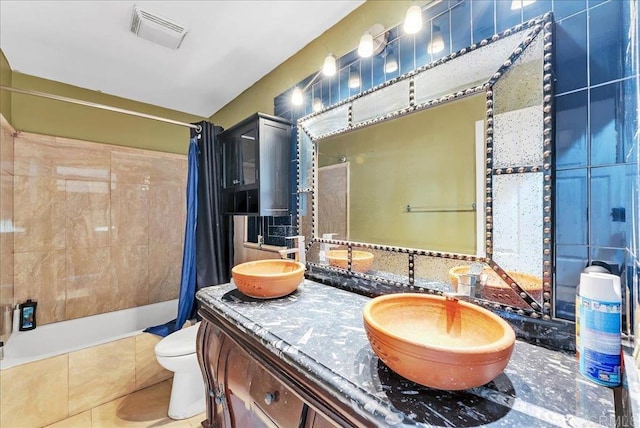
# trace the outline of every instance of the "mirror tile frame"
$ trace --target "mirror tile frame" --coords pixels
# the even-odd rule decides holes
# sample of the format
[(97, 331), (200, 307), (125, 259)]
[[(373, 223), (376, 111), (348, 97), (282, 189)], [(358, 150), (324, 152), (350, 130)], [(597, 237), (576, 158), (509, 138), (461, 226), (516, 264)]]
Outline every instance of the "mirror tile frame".
[[(480, 299), (470, 298), (474, 303), (527, 316), (549, 320), (553, 313), (552, 285), (553, 279), (553, 135), (554, 108), (553, 103), (554, 86), (553, 65), (553, 15), (549, 12), (440, 59), (333, 105), (299, 119), (296, 150), (297, 169), (296, 179), (298, 232), (312, 235), (307, 241), (307, 252), (316, 244), (332, 244), (346, 247), (348, 254), (348, 269), (308, 262), (311, 267), (376, 281), (381, 284), (395, 286), (409, 291), (416, 290), (414, 265), (416, 256), (436, 257), (471, 262), (484, 262), (494, 270), (510, 288), (530, 306), (526, 309)], [(485, 156), (485, 187), (484, 210), (477, 210), (478, 215), (484, 216), (485, 232), (485, 251), (478, 249), (476, 255), (443, 252), (323, 238), (317, 236), (317, 208), (313, 198), (318, 189), (315, 177), (317, 170), (316, 143), (323, 139), (396, 118), (472, 95), (484, 93), (486, 98)], [(539, 176), (542, 181), (542, 201), (536, 201), (535, 206), (540, 206), (541, 245), (542, 301), (537, 301), (509, 275), (506, 269), (494, 260), (494, 216), (495, 180), (512, 174), (519, 176)], [(534, 41), (538, 44), (542, 43), (542, 66), (541, 75), (542, 97), (542, 153), (536, 156), (543, 163), (506, 165), (502, 163), (495, 167), (495, 84), (509, 72)], [(416, 82), (427, 73), (439, 66), (462, 60), (465, 54), (480, 55), (480, 50), (500, 43), (510, 37), (518, 37), (517, 43), (506, 60), (497, 63), (498, 68), (487, 80), (417, 103), (416, 98)], [(351, 255), (354, 247), (405, 254), (408, 277), (406, 282), (400, 282), (352, 270)], [(384, 98), (386, 103), (381, 111), (373, 113), (369, 101), (374, 98)], [(444, 294), (440, 289), (424, 289), (429, 293)], [(390, 102), (385, 95), (393, 93), (395, 97)]]

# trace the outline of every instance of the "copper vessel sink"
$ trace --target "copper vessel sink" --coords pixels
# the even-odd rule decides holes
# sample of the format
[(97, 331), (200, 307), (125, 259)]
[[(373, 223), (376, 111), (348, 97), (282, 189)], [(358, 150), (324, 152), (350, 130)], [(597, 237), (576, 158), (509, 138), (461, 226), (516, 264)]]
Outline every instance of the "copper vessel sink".
[[(359, 272), (366, 272), (370, 270), (373, 264), (374, 256), (371, 252), (352, 250), (352, 270)], [(330, 265), (346, 269), (348, 268), (348, 250), (329, 250), (326, 256)]]
[(422, 385), (443, 390), (461, 390), (483, 385), (491, 381), (503, 371), (510, 359), (515, 341), (515, 333), (506, 321), (489, 311), (473, 304), (447, 297), (419, 294), (406, 293), (380, 296), (369, 301), (363, 311), (364, 324), (368, 339), (375, 353), (391, 370), (404, 377)]
[(270, 259), (243, 263), (235, 266), (232, 270), (232, 276), (235, 284), (239, 291), (248, 296), (261, 299), (265, 299), (281, 297), (289, 294), (296, 290), (298, 286), (302, 281), (304, 276), (305, 266), (302, 264), (293, 260), (281, 259)]

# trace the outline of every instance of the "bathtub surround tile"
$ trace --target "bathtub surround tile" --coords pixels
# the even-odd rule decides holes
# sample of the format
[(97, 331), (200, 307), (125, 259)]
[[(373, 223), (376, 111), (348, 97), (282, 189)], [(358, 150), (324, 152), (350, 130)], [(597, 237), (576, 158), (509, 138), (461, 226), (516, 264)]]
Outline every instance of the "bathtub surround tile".
[(105, 247), (110, 245), (110, 186), (108, 181), (92, 181), (66, 180), (65, 187), (65, 207), (66, 245), (81, 248)]
[(69, 414), (73, 415), (92, 408), (98, 404), (105, 403), (135, 391), (135, 336), (124, 339), (74, 352), (69, 354)]
[(183, 245), (181, 244), (160, 244), (149, 247), (149, 303), (153, 303), (178, 298), (181, 274)]
[(50, 251), (41, 251), (19, 252), (14, 254), (14, 303), (20, 303), (30, 299), (38, 302), (37, 311), (37, 322), (41, 325), (66, 320), (66, 275), (65, 267), (66, 263), (64, 250), (52, 250)]
[(67, 297), (66, 306), (66, 320), (116, 310), (116, 306), (112, 290), (111, 263), (111, 251), (109, 247), (97, 248), (88, 251), (84, 248), (77, 248), (71, 247), (66, 250), (66, 293)]
[(135, 336), (135, 389), (139, 390), (166, 380), (172, 378), (173, 373), (163, 368), (158, 362), (155, 353), (155, 346), (162, 338), (158, 336), (147, 333), (143, 333)]
[(14, 249), (13, 213), (14, 209), (13, 194), (14, 176), (3, 173), (0, 176), (0, 254), (9, 254), (13, 253)]
[[(15, 139), (15, 178), (0, 168), (0, 219), (0, 253), (12, 255), (0, 264), (0, 299), (11, 303), (29, 298), (37, 298), (39, 305), (39, 323), (48, 323), (152, 303), (177, 297), (179, 283), (184, 227), (187, 156), (148, 151), (20, 132)], [(150, 286), (148, 248), (151, 243), (163, 245), (154, 252), (161, 257), (153, 281), (153, 296), (149, 295)], [(14, 296), (14, 284), (16, 280), (20, 289)], [(14, 195), (13, 201), (4, 194)], [(157, 289), (166, 285), (168, 290)]]
[(111, 247), (112, 291), (112, 298), (115, 302), (115, 306), (117, 310), (146, 305), (150, 303), (148, 294), (149, 290), (148, 251), (148, 246), (144, 245), (136, 246), (123, 246)]
[(15, 138), (15, 175), (34, 176), (45, 176), (53, 178), (91, 180), (108, 180), (110, 175), (110, 163), (109, 146), (100, 144), (28, 133), (19, 133)]
[(146, 245), (149, 241), (149, 185), (145, 184), (129, 184), (117, 183), (111, 182), (111, 245)]
[[(151, 185), (148, 192), (149, 202), (149, 211), (151, 214), (149, 217), (149, 245), (166, 244), (184, 242), (184, 227), (186, 216), (186, 190), (180, 183), (174, 182), (158, 182)], [(167, 225), (175, 225), (175, 227), (167, 227)]]
[(68, 417), (69, 413), (67, 404), (68, 378), (68, 355), (62, 355), (23, 365), (6, 370), (0, 371), (0, 427), (40, 427)]
[(15, 131), (4, 117), (0, 113), (0, 174), (14, 175), (14, 137)]
[(64, 209), (65, 186), (64, 181), (53, 178), (45, 177), (14, 176), (14, 247), (16, 252), (35, 251), (42, 251), (63, 248), (65, 244)]

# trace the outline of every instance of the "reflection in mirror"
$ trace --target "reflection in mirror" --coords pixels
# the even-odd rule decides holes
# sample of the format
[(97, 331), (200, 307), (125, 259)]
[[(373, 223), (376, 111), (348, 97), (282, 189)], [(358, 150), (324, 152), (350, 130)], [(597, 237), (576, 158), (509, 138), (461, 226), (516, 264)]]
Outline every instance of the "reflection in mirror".
[[(552, 19), (549, 13), (411, 72), (298, 121), (298, 219), (301, 232), (314, 241), (309, 253), (316, 254), (317, 265), (352, 276), (370, 278), (381, 286), (394, 284), (409, 288), (425, 286), (434, 292), (452, 292), (462, 279), (467, 286), (470, 275), (481, 279), (481, 289), (474, 289), (475, 297), (516, 309), (517, 313), (550, 319), (552, 250), (552, 99)], [(342, 249), (352, 256), (359, 250), (373, 253), (373, 265), (365, 272), (353, 270), (353, 257), (346, 267), (329, 267), (328, 252)]]
[(486, 110), (484, 96), (479, 94), (450, 103), (325, 139), (319, 142), (316, 150), (318, 159), (317, 190), (317, 236), (328, 238), (327, 234), (334, 234), (335, 239), (376, 243), (384, 245), (470, 254), (476, 254), (476, 140), (483, 142), (484, 127), (480, 128), (482, 133), (476, 137), (476, 121), (484, 122)]

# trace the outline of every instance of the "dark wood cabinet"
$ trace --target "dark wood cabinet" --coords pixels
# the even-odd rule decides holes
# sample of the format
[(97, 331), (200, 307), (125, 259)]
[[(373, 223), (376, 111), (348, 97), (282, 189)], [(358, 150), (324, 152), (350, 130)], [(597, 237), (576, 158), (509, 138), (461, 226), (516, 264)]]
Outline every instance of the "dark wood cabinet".
[(265, 427), (272, 428), (280, 427), (287, 428), (329, 428), (340, 426), (317, 411), (288, 385), (277, 377), (275, 371), (268, 370), (266, 366), (259, 362), (260, 358), (252, 352), (242, 347), (213, 323), (203, 320), (199, 333), (198, 344), (198, 354), (205, 379), (206, 387), (209, 392), (207, 403), (207, 420), (202, 422), (205, 428)]
[(285, 119), (261, 113), (257, 113), (221, 133), (219, 137), (222, 145), (222, 153), (223, 213), (228, 214), (271, 216), (289, 216), (291, 185), (291, 123)]

